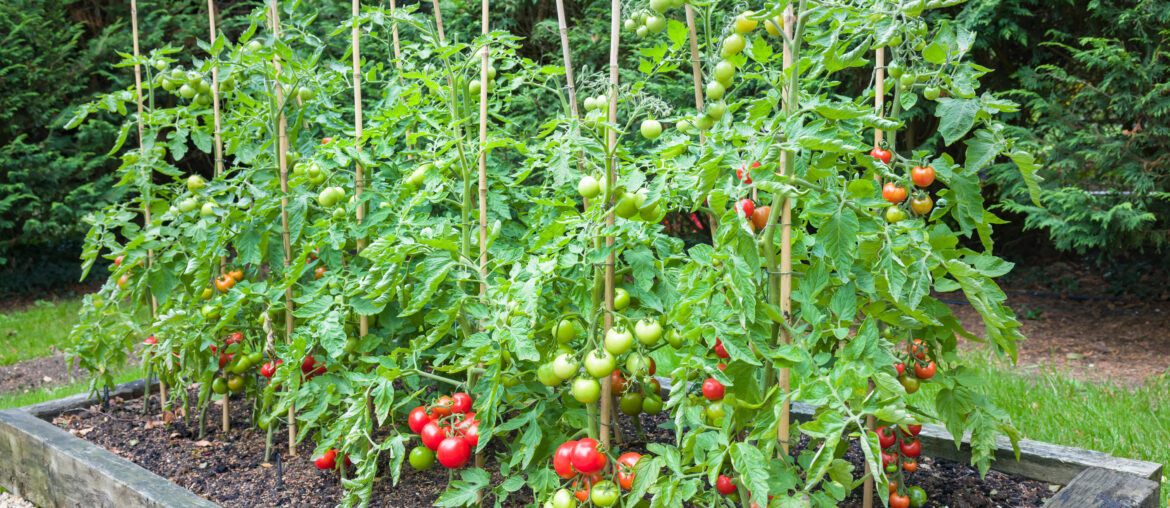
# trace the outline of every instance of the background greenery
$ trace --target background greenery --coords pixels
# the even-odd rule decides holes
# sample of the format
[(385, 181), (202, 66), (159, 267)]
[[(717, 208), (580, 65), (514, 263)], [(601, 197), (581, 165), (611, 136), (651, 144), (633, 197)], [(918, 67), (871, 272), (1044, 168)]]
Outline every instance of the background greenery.
[[(1170, 28), (1170, 0), (1133, 0), (1087, 3), (1073, 0), (974, 0), (938, 13), (979, 32), (975, 61), (996, 70), (986, 82), (990, 91), (1023, 103), (1024, 109), (1007, 121), (1043, 163), (1042, 208), (1032, 204), (1010, 163), (984, 171), (985, 192), (1015, 224), (995, 230), (1001, 254), (1017, 259), (1028, 254), (1087, 256), (1100, 262), (1136, 261), (1144, 268), (1165, 269), (1168, 262), (1161, 254), (1170, 238), (1170, 119), (1170, 70), (1165, 47)], [(106, 155), (122, 128), (115, 114), (89, 121), (75, 131), (62, 128), (75, 108), (104, 91), (131, 86), (131, 70), (114, 67), (119, 52), (131, 52), (128, 2), (104, 0), (11, 0), (0, 5), (0, 84), (0, 235), (0, 296), (35, 295), (78, 280), (80, 241), (88, 227), (84, 215), (120, 198), (125, 187), (113, 187), (112, 175), (119, 162)], [(143, 51), (169, 44), (188, 50), (179, 60), (201, 56), (195, 41), (207, 35), (206, 3), (201, 0), (139, 1)], [(539, 63), (558, 63), (560, 58), (554, 0), (503, 0), (493, 4), (493, 25), (523, 37), (518, 53)], [(604, 69), (607, 52), (608, 3), (597, 0), (569, 1), (566, 6), (577, 73), (585, 84)], [(478, 2), (448, 1), (443, 1), (444, 20), (452, 37), (478, 32)], [(921, 111), (898, 146), (940, 149), (936, 118), (927, 107)], [(262, 1), (218, 1), (220, 28), (232, 38), (247, 28), (246, 15)], [(174, 164), (183, 169), (210, 174), (210, 160), (196, 149)], [(348, 3), (312, 2), (325, 20), (348, 17)], [(689, 97), (689, 82), (666, 83), (653, 93), (667, 99)], [(367, 49), (368, 58), (390, 61), (389, 36), (382, 34), (382, 42)], [(554, 100), (548, 92), (533, 89), (530, 103), (534, 115), (540, 103)], [(345, 47), (330, 48), (333, 58), (343, 60)], [(107, 276), (99, 267), (93, 281)], [(416, 7), (429, 12), (430, 1)]]

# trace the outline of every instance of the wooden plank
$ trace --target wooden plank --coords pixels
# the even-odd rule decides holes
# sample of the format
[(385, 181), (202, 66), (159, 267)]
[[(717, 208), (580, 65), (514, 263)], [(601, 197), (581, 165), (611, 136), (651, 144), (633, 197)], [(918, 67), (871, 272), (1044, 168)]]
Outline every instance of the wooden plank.
[(1050, 508), (1156, 508), (1159, 500), (1159, 483), (1130, 474), (1095, 467), (1091, 467), (1076, 475), (1070, 482), (1043, 506)]

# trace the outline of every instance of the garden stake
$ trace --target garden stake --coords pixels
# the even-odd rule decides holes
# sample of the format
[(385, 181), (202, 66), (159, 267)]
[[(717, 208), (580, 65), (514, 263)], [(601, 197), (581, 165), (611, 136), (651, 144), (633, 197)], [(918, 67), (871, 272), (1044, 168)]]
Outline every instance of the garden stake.
[[(576, 91), (571, 62), (571, 55), (569, 43), (567, 26), (563, 0), (557, 0), (556, 2), (560, 37), (566, 75), (566, 81), (569, 98), (571, 116), (576, 120), (578, 117), (578, 105), (576, 95)], [(583, 172), (583, 153), (578, 150), (577, 157), (577, 165), (579, 170)], [(583, 204), (586, 209), (589, 207), (589, 199), (582, 197)], [(574, 133), (579, 136), (580, 132), (579, 124), (575, 126)]]
[[(610, 78), (608, 96), (609, 102), (608, 121), (612, 124), (617, 124), (617, 101), (619, 81), (618, 57), (621, 25), (621, 0), (611, 0)], [(606, 218), (606, 226), (611, 229), (615, 224), (615, 214), (613, 210), (613, 189), (616, 185), (618, 172), (617, 167), (616, 146), (617, 142), (616, 131), (607, 127), (606, 159), (607, 177), (607, 194), (609, 198), (606, 205), (610, 212)], [(604, 321), (603, 334), (613, 326), (615, 275), (615, 256), (613, 248), (615, 240), (613, 236), (606, 236), (605, 242), (609, 253), (605, 269), (605, 297), (606, 311)], [(608, 448), (610, 443), (611, 399), (611, 381), (608, 376), (601, 379), (601, 409), (599, 430), (600, 436), (599, 440), (603, 447)]]
[[(481, 57), (479, 115), (479, 157), (478, 180), (479, 236), (479, 269), (481, 281), (479, 294), (481, 298), (485, 298), (487, 291), (487, 185), (486, 158), (487, 151), (486, 144), (487, 137), (488, 95), (490, 87), (489, 77), (490, 55), (489, 47), (486, 42), (481, 50)], [(489, 0), (482, 0), (481, 8), (482, 16), (481, 28), (484, 38), (489, 34)], [(477, 451), (475, 455), (475, 466), (480, 469), (483, 465), (483, 457), (482, 452)], [(469, 374), (469, 390), (473, 387), (476, 376)], [(478, 494), (478, 499), (482, 504), (483, 498), (482, 489)]]
[[(684, 7), (688, 31), (689, 45), (690, 47), (695, 96), (696, 111), (701, 113), (704, 109), (701, 63), (698, 47), (696, 24), (692, 6), (688, 2)], [(708, 222), (712, 241), (715, 241), (718, 224), (718, 219), (711, 213), (707, 213)], [(704, 131), (700, 130), (699, 135), (700, 146), (704, 145), (706, 137)]]
[(281, 454), (277, 453), (276, 456), (276, 470), (277, 480), (276, 485), (278, 489), (283, 489), (283, 476)]
[[(291, 251), (288, 206), (288, 168), (287, 159), (288, 143), (287, 124), (284, 112), (284, 97), (283, 88), (280, 83), (281, 66), (279, 62), (279, 56), (274, 55), (273, 60), (275, 71), (275, 77), (274, 81), (276, 100), (279, 107), (279, 114), (277, 124), (278, 141), (276, 145), (276, 157), (279, 166), (282, 195), (281, 199), (282, 239), (284, 254), (284, 266), (286, 270), (291, 266)], [(291, 341), (291, 335), (294, 328), (292, 290), (291, 286), (285, 290), (285, 308), (286, 341)], [(296, 456), (296, 433), (295, 404), (289, 408), (289, 423), (288, 443), (290, 456)], [(276, 4), (276, 0), (272, 0), (269, 6), (270, 22), (275, 36), (278, 40), (280, 36), (279, 25), (279, 16)]]
[(445, 37), (441, 15), (441, 12), (439, 0), (432, 0), (433, 4), (434, 16), (436, 23), (436, 27), (437, 31), (440, 41), (444, 41)]
[[(361, 93), (360, 58), (360, 0), (352, 0), (352, 6), (353, 26), (352, 31), (352, 76), (354, 85), (355, 135), (356, 150), (360, 153), (363, 133), (363, 127)], [(361, 202), (364, 181), (363, 168), (360, 159), (355, 159), (356, 174), (355, 183), (356, 221), (360, 225), (364, 217), (364, 206)], [(364, 337), (368, 334), (369, 326), (368, 315), (359, 315), (359, 337)], [(374, 412), (372, 397), (366, 396), (367, 412), (372, 416)], [(356, 241), (357, 250), (361, 251), (365, 246), (365, 237), (358, 237)]]
[[(885, 53), (884, 48), (877, 48), (875, 58), (875, 107), (876, 113), (880, 118), (883, 109), (885, 88)], [(865, 466), (865, 479), (863, 487), (863, 508), (873, 508), (874, 477), (867, 460)], [(874, 431), (876, 427), (875, 417), (870, 413), (866, 418), (866, 426), (869, 431)], [(879, 146), (883, 137), (883, 131), (875, 128), (874, 135), (874, 147)], [(872, 393), (875, 385), (871, 379), (868, 383), (868, 390)], [(874, 174), (880, 188), (881, 180), (880, 176)]]

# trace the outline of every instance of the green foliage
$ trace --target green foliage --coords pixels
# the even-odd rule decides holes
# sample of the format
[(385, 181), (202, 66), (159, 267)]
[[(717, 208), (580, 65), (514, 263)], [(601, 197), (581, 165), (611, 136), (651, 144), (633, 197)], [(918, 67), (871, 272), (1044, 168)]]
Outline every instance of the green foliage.
[[(84, 300), (81, 322), (72, 330), (73, 354), (104, 385), (147, 334), (159, 339), (149, 360), (172, 386), (203, 382), (198, 404), (208, 407), (221, 353), (261, 353), (282, 361), (270, 382), (247, 385), (261, 415), (278, 423), (295, 407), (299, 440), (313, 439), (319, 453), (334, 447), (353, 459), (344, 504), (366, 504), (384, 456), (395, 483), (411, 436), (403, 415), (438, 392), (465, 390), (476, 397), (480, 452), (498, 442), (501, 484), (481, 468), (461, 471), (438, 501), (443, 506), (471, 505), (482, 492), (500, 503), (525, 484), (542, 499), (561, 485), (548, 466), (553, 450), (572, 435), (601, 433), (597, 407), (574, 401), (562, 382), (546, 375), (553, 364), (575, 366), (601, 347), (609, 320), (629, 329), (641, 318), (659, 319), (671, 329), (675, 344), (639, 342), (616, 359), (632, 391), (651, 387), (640, 355), (667, 355), (673, 384), (667, 401), (677, 441), (655, 444), (634, 488), (663, 505), (723, 503), (709, 486), (719, 474), (734, 475), (761, 502), (770, 494), (790, 504), (838, 505), (863, 474), (836, 456), (857, 439), (873, 471), (881, 471), (877, 440), (864, 427), (868, 414), (892, 424), (913, 424), (922, 413), (935, 414), (955, 436), (971, 433), (974, 463), (986, 471), (997, 434), (1018, 435), (1002, 412), (977, 392), (980, 381), (957, 355), (957, 337), (972, 338), (935, 294), (961, 291), (981, 315), (991, 350), (1013, 358), (1020, 327), (994, 280), (1012, 267), (991, 254), (992, 227), (1002, 221), (984, 207), (977, 171), (1001, 155), (1016, 161), (1026, 183), (1036, 185), (1032, 162), (995, 118), (1016, 105), (976, 90), (987, 69), (965, 60), (975, 34), (944, 22), (929, 29), (916, 8), (886, 3), (852, 7), (802, 0), (791, 49), (802, 66), (783, 70), (783, 39), (755, 29), (742, 53), (724, 56), (739, 72), (725, 96), (697, 112), (689, 95), (691, 48), (677, 18), (663, 31), (625, 46), (621, 86), (583, 76), (577, 90), (583, 111), (569, 115), (561, 64), (524, 57), (520, 38), (503, 30), (477, 36), (477, 26), (451, 23), (442, 41), (426, 16), (364, 5), (360, 22), (370, 41), (362, 55), (363, 135), (354, 135), (348, 47), (350, 19), (321, 17), (292, 0), (281, 5), (281, 37), (265, 28), (265, 12), (257, 8), (242, 35), (198, 43), (198, 52), (156, 46), (139, 60), (151, 89), (143, 146), (119, 138), (118, 184), (131, 197), (102, 209), (87, 237), (84, 263), (123, 256), (100, 291)], [(965, 153), (961, 161), (944, 152), (886, 144), (897, 155), (886, 165), (869, 156), (875, 127), (895, 137), (926, 88), (938, 85), (951, 94), (938, 100), (939, 143)], [(893, 366), (910, 340), (919, 340), (940, 372), (927, 382), (943, 386), (931, 401), (911, 404)], [(225, 171), (192, 186), (182, 162), (212, 152), (211, 67), (234, 85), (220, 87)], [(792, 399), (820, 407), (817, 420), (797, 426), (813, 443), (798, 457), (777, 458), (781, 408)], [(885, 110), (874, 113), (871, 50), (886, 46), (893, 60), (921, 78), (897, 85)], [(899, 222), (886, 221), (887, 203), (880, 198), (879, 178), (936, 198), (935, 207)], [(661, 224), (667, 213), (704, 215), (718, 219), (709, 243), (687, 245)], [(730, 18), (707, 6), (698, 10), (706, 68), (718, 61)], [(124, 87), (81, 107), (69, 126), (84, 126), (95, 113), (126, 110), (133, 96)], [(487, 141), (478, 138), (480, 94), (471, 92), (485, 45), (499, 76), (479, 87), (487, 92)], [(711, 403), (687, 388), (711, 376), (727, 386), (728, 398)], [(576, 185), (587, 174), (604, 182), (605, 194), (582, 204)], [(653, 142), (637, 136), (637, 124), (651, 114), (669, 125)], [(911, 166), (933, 165), (937, 183), (916, 189), (908, 178)], [(768, 207), (759, 232), (742, 212), (745, 195)], [(563, 318), (577, 321), (580, 332), (560, 346), (550, 331)], [(612, 311), (603, 294), (615, 286), (629, 293), (631, 306)], [(781, 208), (791, 202), (791, 246), (781, 244)], [(397, 24), (404, 58), (392, 63), (387, 39)], [(478, 224), (480, 156), (483, 160), (486, 223)], [(134, 319), (154, 297), (160, 306), (153, 322)], [(234, 268), (244, 274), (232, 288), (214, 279)], [(763, 6), (757, 17), (771, 20), (787, 3)], [(792, 309), (782, 308), (780, 287), (792, 284)], [(324, 367), (318, 376), (299, 368), (311, 356)], [(683, 120), (707, 131), (702, 144)], [(780, 388), (778, 373), (791, 373), (791, 386)], [(781, 272), (782, 255), (792, 255), (793, 268)], [(240, 345), (222, 340), (236, 331), (244, 336)]]
[(997, 184), (1002, 208), (1025, 216), (1025, 228), (1046, 230), (1057, 249), (1079, 253), (1094, 251), (1107, 258), (1148, 249), (1161, 252), (1170, 240), (1170, 158), (1165, 157), (1165, 147), (1170, 145), (1170, 71), (1165, 41), (1170, 32), (1170, 2), (1159, 0), (1132, 0), (1120, 2), (1054, 2), (1025, 0), (971, 2), (956, 17), (974, 29), (994, 33), (987, 57), (996, 63), (1014, 58), (1014, 81), (1001, 85), (1023, 104), (1020, 130), (1021, 146), (1037, 155), (1044, 181), (1034, 203), (1010, 166), (993, 166), (989, 180)]

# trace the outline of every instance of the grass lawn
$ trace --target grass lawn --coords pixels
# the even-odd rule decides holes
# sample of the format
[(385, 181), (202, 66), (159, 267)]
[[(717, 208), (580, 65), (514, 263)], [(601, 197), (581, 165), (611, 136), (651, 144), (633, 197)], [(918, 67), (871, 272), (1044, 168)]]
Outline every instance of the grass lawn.
[(50, 355), (54, 349), (59, 350), (67, 346), (69, 332), (77, 321), (81, 303), (81, 298), (76, 298), (49, 302), (38, 300), (32, 307), (19, 311), (0, 314), (0, 365), (9, 365), (24, 360)]
[[(87, 392), (89, 385), (89, 381), (85, 380), (76, 383), (65, 385), (50, 386), (28, 392), (0, 394), (0, 410), (24, 406), (61, 398), (79, 393)], [(127, 367), (114, 376), (115, 385), (132, 381), (141, 378), (141, 370), (135, 367)]]
[[(983, 375), (986, 382), (984, 393), (999, 407), (1008, 413), (1014, 426), (1029, 439), (1100, 451), (1116, 456), (1161, 463), (1164, 467), (1163, 483), (1168, 481), (1166, 475), (1170, 475), (1170, 403), (1170, 372), (1149, 380), (1142, 386), (1133, 388), (1111, 383), (1093, 383), (1080, 381), (1056, 371), (1021, 372), (1020, 368), (989, 362)], [(926, 383), (916, 396), (932, 396), (937, 387)], [(1163, 485), (1160, 506), (1170, 506), (1170, 490)]]

